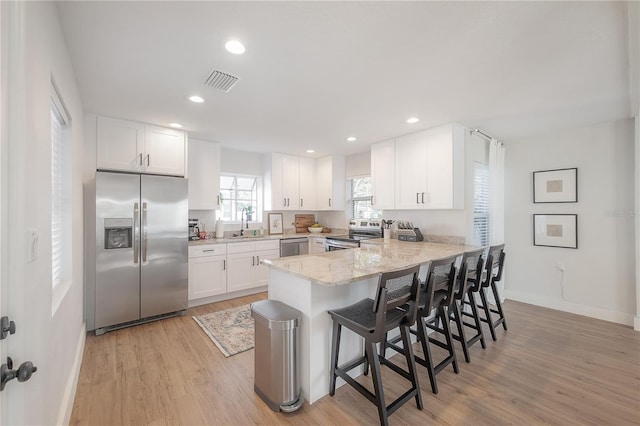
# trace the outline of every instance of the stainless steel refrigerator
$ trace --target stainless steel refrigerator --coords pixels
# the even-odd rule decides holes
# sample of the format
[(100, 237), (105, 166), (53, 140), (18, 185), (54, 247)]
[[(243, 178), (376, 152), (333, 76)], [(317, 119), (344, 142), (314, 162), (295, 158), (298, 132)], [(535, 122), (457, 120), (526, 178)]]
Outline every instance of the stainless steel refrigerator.
[(98, 172), (96, 176), (96, 261), (95, 322), (96, 334), (101, 334), (110, 329), (156, 318), (183, 311), (187, 308), (188, 288), (188, 215), (187, 180), (183, 178), (120, 173)]

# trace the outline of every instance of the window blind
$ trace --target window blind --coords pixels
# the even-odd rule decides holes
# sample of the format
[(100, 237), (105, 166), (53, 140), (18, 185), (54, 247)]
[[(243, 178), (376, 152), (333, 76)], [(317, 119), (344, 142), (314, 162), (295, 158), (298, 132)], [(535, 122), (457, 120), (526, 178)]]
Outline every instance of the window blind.
[(476, 245), (486, 246), (489, 242), (489, 172), (488, 165), (474, 161), (474, 194), (473, 217), (473, 243)]
[(70, 141), (66, 136), (66, 129), (68, 121), (59, 101), (52, 96), (51, 104), (51, 225), (52, 286), (54, 289), (62, 284), (71, 280), (71, 257), (72, 253), (71, 242), (72, 231), (71, 226), (71, 162)]

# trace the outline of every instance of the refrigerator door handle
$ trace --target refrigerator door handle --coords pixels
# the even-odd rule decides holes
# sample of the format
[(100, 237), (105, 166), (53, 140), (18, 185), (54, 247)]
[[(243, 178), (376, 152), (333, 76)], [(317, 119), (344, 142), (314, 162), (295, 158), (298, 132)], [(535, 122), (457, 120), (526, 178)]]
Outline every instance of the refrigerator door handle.
[(134, 226), (133, 233), (134, 231), (133, 242), (133, 250), (134, 264), (138, 264), (139, 254), (139, 204), (136, 202), (133, 209)]
[(147, 203), (143, 201), (142, 206), (142, 261), (145, 262), (147, 261)]

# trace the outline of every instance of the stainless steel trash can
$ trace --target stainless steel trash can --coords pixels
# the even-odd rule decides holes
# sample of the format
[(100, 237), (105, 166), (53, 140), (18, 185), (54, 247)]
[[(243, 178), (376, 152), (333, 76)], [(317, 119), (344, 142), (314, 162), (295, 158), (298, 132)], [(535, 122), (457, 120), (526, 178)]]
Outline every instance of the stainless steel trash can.
[(254, 390), (273, 411), (277, 412), (281, 410), (287, 412), (295, 411), (302, 405), (303, 401), (300, 392), (300, 385), (298, 371), (298, 329), (301, 316), (301, 312), (279, 301), (265, 300), (256, 302), (251, 305), (251, 314), (255, 321), (254, 380)]

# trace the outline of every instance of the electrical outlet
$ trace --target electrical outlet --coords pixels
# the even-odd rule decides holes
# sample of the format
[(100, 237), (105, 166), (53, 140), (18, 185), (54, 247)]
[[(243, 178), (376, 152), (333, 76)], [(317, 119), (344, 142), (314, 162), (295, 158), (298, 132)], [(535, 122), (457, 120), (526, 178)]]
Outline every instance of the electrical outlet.
[(556, 268), (560, 271), (564, 271), (565, 267), (564, 263), (559, 261), (557, 262), (556, 263)]

